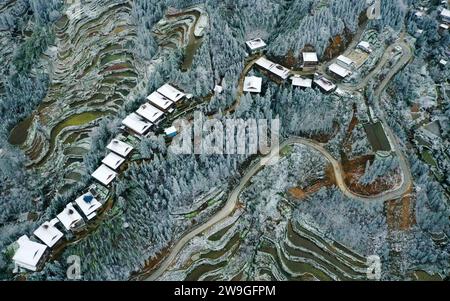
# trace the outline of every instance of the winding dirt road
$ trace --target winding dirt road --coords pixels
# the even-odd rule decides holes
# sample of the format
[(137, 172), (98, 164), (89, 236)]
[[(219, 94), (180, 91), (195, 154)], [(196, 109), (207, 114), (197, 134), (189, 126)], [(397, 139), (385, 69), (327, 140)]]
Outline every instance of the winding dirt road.
[(388, 48), (375, 69), (364, 79), (359, 84), (352, 86), (345, 84), (339, 85), (341, 89), (355, 91), (365, 86), (384, 66), (392, 55), (392, 50), (397, 46), (402, 47), (402, 56), (395, 64), (385, 78), (379, 85), (375, 92), (375, 104), (380, 114), (379, 118), (399, 160), (402, 173), (402, 180), (400, 185), (393, 189), (377, 195), (369, 196), (364, 196), (356, 194), (347, 187), (344, 180), (342, 166), (320, 143), (307, 139), (299, 137), (291, 137), (284, 141), (279, 146), (275, 146), (275, 150), (268, 155), (260, 158), (254, 165), (250, 167), (242, 178), (238, 186), (236, 186), (230, 194), (223, 208), (204, 224), (200, 225), (185, 235), (175, 244), (170, 253), (154, 272), (145, 280), (149, 281), (156, 280), (168, 269), (180, 251), (191, 239), (200, 234), (233, 213), (238, 202), (240, 193), (253, 176), (264, 166), (266, 161), (269, 160), (282, 149), (288, 145), (299, 144), (312, 148), (321, 153), (332, 165), (337, 185), (344, 195), (350, 198), (361, 201), (382, 202), (394, 199), (401, 198), (410, 188), (412, 184), (412, 178), (408, 162), (401, 150), (398, 140), (386, 122), (383, 111), (380, 107), (380, 102), (381, 96), (387, 85), (399, 70), (401, 70), (411, 59), (413, 55), (410, 47), (401, 38), (395, 43)]

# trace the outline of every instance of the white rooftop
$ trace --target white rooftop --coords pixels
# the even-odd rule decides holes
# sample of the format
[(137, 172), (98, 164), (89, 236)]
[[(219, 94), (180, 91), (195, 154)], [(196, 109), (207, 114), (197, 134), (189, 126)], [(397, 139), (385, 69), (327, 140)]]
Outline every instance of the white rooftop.
[(303, 61), (306, 62), (318, 62), (318, 60), (317, 53), (315, 52), (303, 52)]
[(447, 65), (448, 62), (446, 60), (442, 59), (441, 59), (439, 63), (442, 65), (445, 65), (443, 66)]
[(166, 110), (170, 108), (174, 103), (169, 99), (163, 95), (155, 91), (147, 97), (147, 100), (151, 101), (149, 102), (155, 105), (159, 108), (165, 111)]
[(56, 228), (51, 222), (46, 221), (45, 223), (41, 225), (38, 229), (35, 230), (33, 234), (37, 237), (49, 247), (53, 247), (63, 236), (63, 233)]
[(32, 271), (36, 271), (37, 265), (45, 252), (48, 246), (30, 240), (27, 235), (23, 235), (23, 236), (19, 238), (17, 242), (19, 246), (13, 257), (13, 259), (18, 266), (28, 269)]
[(171, 126), (171, 127), (165, 129), (164, 131), (166, 135), (172, 135), (177, 133), (177, 130), (175, 126)]
[(294, 86), (297, 86), (307, 88), (311, 88), (312, 86), (312, 79), (300, 77), (301, 76), (295, 76), (291, 78), (293, 87)]
[(172, 101), (176, 103), (177, 102), (184, 97), (185, 97), (185, 94), (180, 91), (169, 84), (166, 83), (156, 91), (170, 99)]
[(441, 25), (440, 23), (440, 28), (445, 29), (449, 29), (449, 26), (446, 24), (442, 23)]
[(165, 113), (152, 105), (148, 103), (144, 103), (146, 104), (141, 105), (137, 111), (135, 112), (146, 119), (152, 123), (155, 124), (162, 118), (164, 114)]
[(124, 158), (112, 152), (110, 152), (101, 162), (114, 170), (115, 170), (122, 165), (125, 160)]
[(450, 18), (450, 10), (444, 8), (441, 12), (441, 13), (440, 15), (445, 18)]
[(261, 91), (262, 82), (262, 78), (253, 76), (248, 76), (250, 77), (245, 77), (244, 82), (243, 91), (246, 92), (260, 93)]
[(337, 58), (337, 61), (344, 63), (344, 64), (349, 66), (355, 63), (354, 62), (354, 61), (347, 57), (343, 55), (339, 55)]
[(107, 147), (107, 149), (108, 149), (123, 157), (126, 157), (133, 149), (133, 147), (124, 142), (121, 141), (117, 139), (113, 139)]
[(107, 186), (114, 180), (117, 175), (117, 173), (112, 170), (108, 167), (106, 165), (102, 164), (92, 175), (93, 177), (106, 186)]
[(263, 57), (260, 57), (256, 62), (257, 65), (275, 74), (283, 79), (285, 79), (288, 77), (290, 70), (267, 59)]
[(371, 51), (371, 47), (369, 42), (365, 41), (362, 41), (356, 46), (362, 48), (370, 52)]
[(88, 219), (89, 220), (91, 220), (96, 214), (95, 212), (103, 205), (93, 197), (90, 193), (86, 193), (75, 200), (76, 203), (83, 213)]
[(336, 88), (336, 85), (334, 84), (330, 81), (323, 77), (318, 78), (314, 79), (314, 83), (318, 85), (320, 87), (325, 91), (328, 92)]
[(262, 48), (266, 46), (266, 44), (262, 39), (258, 38), (254, 39), (251, 40), (247, 41), (246, 40), (246, 44), (250, 49), (251, 50), (256, 50)]
[(255, 63), (261, 67), (265, 69), (269, 70), (276, 64), (263, 57), (260, 57)]
[(70, 230), (79, 222), (83, 220), (81, 216), (75, 209), (72, 204), (73, 203), (69, 203), (61, 213), (57, 215), (57, 217), (61, 222), (64, 225), (65, 229)]
[(333, 63), (328, 67), (330, 71), (338, 75), (343, 78), (344, 78), (350, 75), (351, 73), (352, 72), (348, 70), (335, 63)]
[(132, 113), (126, 117), (122, 122), (125, 126), (137, 133), (137, 134), (142, 135), (144, 134), (151, 128), (152, 124), (146, 121), (141, 117), (135, 113)]

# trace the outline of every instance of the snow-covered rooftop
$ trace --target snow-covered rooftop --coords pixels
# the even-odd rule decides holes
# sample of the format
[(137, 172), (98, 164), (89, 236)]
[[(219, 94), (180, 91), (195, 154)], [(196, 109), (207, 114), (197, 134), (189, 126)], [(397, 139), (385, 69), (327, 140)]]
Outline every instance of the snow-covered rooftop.
[(126, 117), (122, 122), (125, 126), (137, 133), (137, 134), (142, 135), (144, 134), (151, 128), (152, 124), (146, 121), (141, 117), (135, 113), (132, 113)]
[(54, 225), (48, 221), (44, 222), (39, 228), (35, 230), (33, 234), (37, 237), (49, 247), (53, 247), (63, 236), (63, 233), (57, 229)]
[(223, 87), (219, 85), (215, 85), (214, 90), (215, 93), (218, 94), (222, 93), (223, 91)]
[(246, 92), (260, 93), (261, 91), (262, 82), (262, 78), (253, 76), (248, 76), (250, 77), (245, 77), (243, 91)]
[(174, 105), (174, 102), (173, 102), (169, 99), (163, 95), (155, 91), (146, 98), (153, 104), (160, 109), (165, 111), (169, 109), (170, 107)]
[(304, 52), (302, 53), (303, 57), (303, 61), (306, 62), (310, 62), (317, 63), (318, 61), (317, 53), (315, 52)]
[(167, 82), (156, 91), (165, 96), (175, 103), (182, 99), (184, 96), (185, 98), (185, 94), (180, 91), (169, 84)]
[(122, 165), (125, 160), (124, 158), (116, 154), (117, 153), (110, 152), (101, 162), (114, 170), (115, 170)]
[(445, 18), (450, 19), (450, 10), (444, 8), (441, 12), (441, 17)]
[(30, 240), (27, 235), (23, 235), (23, 236), (19, 238), (17, 242), (19, 246), (13, 257), (14, 262), (19, 266), (28, 269), (32, 271), (36, 271), (38, 264), (45, 252), (48, 246)]
[(171, 127), (165, 129), (164, 131), (167, 136), (173, 136), (177, 134), (177, 130), (175, 126), (171, 126)]
[(348, 66), (352, 66), (350, 65), (354, 64), (354, 61), (347, 57), (343, 55), (339, 55), (337, 58), (337, 61), (342, 63)]
[(103, 205), (93, 197), (90, 193), (87, 193), (77, 198), (75, 201), (77, 205), (88, 219), (89, 220), (96, 216), (96, 211)]
[(420, 17), (424, 16), (425, 13), (421, 11), (416, 11), (418, 12), (415, 12), (414, 16), (415, 14), (415, 16), (420, 18)]
[(256, 62), (257, 65), (273, 73), (283, 79), (285, 79), (288, 77), (290, 70), (267, 59), (263, 57), (260, 57)]
[(117, 175), (117, 173), (112, 170), (108, 167), (105, 165), (103, 164), (91, 175), (101, 183), (107, 186), (114, 180)]
[(352, 72), (348, 70), (335, 63), (333, 63), (328, 67), (330, 71), (334, 73), (343, 78), (344, 78), (350, 75), (351, 73)]
[(366, 41), (361, 41), (357, 46), (357, 47), (362, 49), (368, 52), (371, 52), (372, 51), (370, 43)]
[(314, 83), (316, 84), (324, 90), (324, 91), (329, 92), (336, 88), (336, 85), (322, 76), (315, 79), (314, 78)]
[(164, 112), (155, 107), (149, 103), (144, 103), (146, 104), (141, 105), (137, 111), (135, 112), (138, 114), (143, 117), (149, 121), (153, 124), (155, 124), (163, 117), (164, 113)]
[(123, 157), (127, 157), (129, 153), (133, 150), (133, 147), (124, 142), (121, 141), (117, 139), (113, 139), (107, 147), (107, 149), (108, 149)]
[(75, 209), (72, 204), (73, 203), (69, 203), (61, 213), (57, 215), (57, 217), (68, 231), (74, 228), (79, 222), (83, 221), (82, 217), (81, 216)]
[(267, 45), (266, 44), (262, 39), (258, 38), (254, 39), (251, 40), (247, 41), (246, 40), (246, 45), (248, 46), (251, 51), (263, 48)]
[(299, 76), (294, 76), (290, 79), (292, 80), (292, 85), (295, 86), (307, 88), (311, 88), (312, 86), (312, 79), (306, 78)]

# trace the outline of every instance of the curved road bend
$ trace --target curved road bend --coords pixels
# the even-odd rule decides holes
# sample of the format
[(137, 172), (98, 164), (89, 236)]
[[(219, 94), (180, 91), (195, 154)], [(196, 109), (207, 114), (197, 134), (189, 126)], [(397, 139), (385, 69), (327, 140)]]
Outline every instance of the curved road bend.
[[(412, 177), (410, 171), (408, 162), (400, 150), (400, 146), (397, 139), (388, 125), (383, 114), (379, 117), (387, 135), (394, 147), (400, 163), (400, 167), (402, 171), (402, 182), (398, 187), (393, 190), (387, 191), (375, 196), (363, 196), (353, 193), (346, 185), (343, 177), (342, 166), (320, 143), (300, 137), (291, 137), (286, 140), (278, 147), (278, 151), (286, 146), (294, 144), (301, 144), (313, 148), (321, 153), (332, 165), (336, 180), (336, 184), (347, 197), (363, 201), (372, 201), (381, 202), (402, 197), (410, 189), (412, 182)], [(272, 152), (268, 155), (261, 158), (248, 170), (239, 183), (230, 194), (224, 207), (209, 220), (183, 236), (172, 249), (170, 253), (159, 266), (146, 280), (151, 281), (158, 279), (169, 267), (183, 247), (193, 238), (227, 217), (233, 212), (237, 203), (241, 191), (253, 176), (264, 166), (264, 162), (271, 159), (277, 152)], [(402, 58), (398, 61), (381, 83), (375, 92), (376, 106), (380, 109), (379, 103), (382, 93), (393, 76), (402, 68), (407, 64), (412, 57), (412, 52), (409, 46), (403, 42), (399, 42), (388, 47), (385, 54), (378, 65), (363, 82), (366, 83), (384, 66), (388, 59), (392, 49), (397, 45), (401, 46), (403, 53)], [(361, 83), (353, 87), (341, 85), (344, 89), (358, 90)], [(378, 110), (382, 113), (384, 111)]]

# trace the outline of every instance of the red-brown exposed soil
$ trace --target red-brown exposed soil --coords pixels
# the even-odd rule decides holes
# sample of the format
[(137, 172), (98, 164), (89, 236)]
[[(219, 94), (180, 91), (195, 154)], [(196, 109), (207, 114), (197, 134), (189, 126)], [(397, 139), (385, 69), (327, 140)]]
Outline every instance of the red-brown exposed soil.
[(404, 231), (409, 230), (412, 226), (416, 224), (415, 213), (415, 199), (410, 195), (412, 194), (408, 194), (401, 199), (398, 199), (389, 201), (385, 204), (386, 214), (387, 223), (390, 230), (399, 230)]
[(306, 188), (304, 189), (298, 188), (300, 187), (295, 187), (288, 189), (288, 196), (289, 196), (296, 200), (301, 200), (308, 196), (309, 195), (314, 193), (318, 191), (323, 187), (329, 187), (335, 184), (335, 178), (333, 169), (331, 165), (326, 166), (326, 175), (324, 179), (317, 180)]

